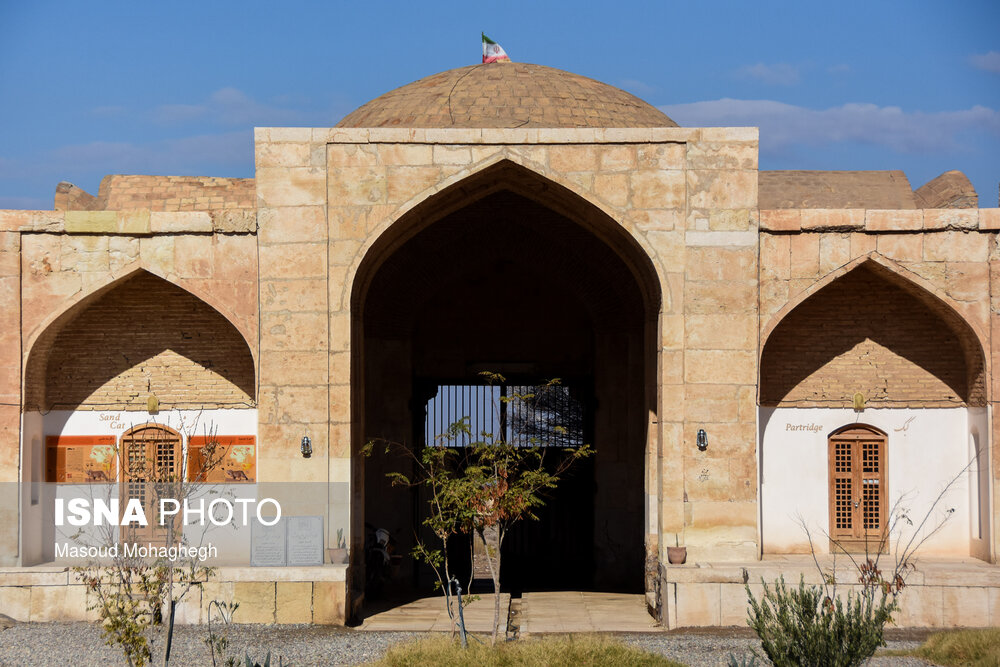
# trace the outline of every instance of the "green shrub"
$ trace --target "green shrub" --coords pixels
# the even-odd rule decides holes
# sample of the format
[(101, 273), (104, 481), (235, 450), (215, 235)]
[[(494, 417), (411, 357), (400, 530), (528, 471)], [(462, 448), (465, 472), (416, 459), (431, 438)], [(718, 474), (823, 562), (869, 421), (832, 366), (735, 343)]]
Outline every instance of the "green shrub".
[(776, 667), (805, 665), (839, 667), (859, 665), (874, 654), (877, 648), (884, 646), (883, 629), (897, 607), (895, 597), (887, 592), (866, 588), (867, 594), (848, 593), (845, 601), (835, 595), (831, 598), (821, 586), (807, 586), (801, 579), (797, 588), (789, 588), (781, 577), (772, 587), (766, 584), (759, 602), (747, 586), (749, 605), (749, 624), (761, 640), (764, 652)]

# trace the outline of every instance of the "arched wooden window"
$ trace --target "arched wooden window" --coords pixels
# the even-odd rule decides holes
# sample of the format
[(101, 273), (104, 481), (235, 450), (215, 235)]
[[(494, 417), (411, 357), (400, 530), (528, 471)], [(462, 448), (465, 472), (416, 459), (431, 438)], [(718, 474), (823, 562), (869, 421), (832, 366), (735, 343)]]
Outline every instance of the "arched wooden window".
[(855, 424), (837, 430), (829, 436), (830, 537), (848, 550), (865, 549), (869, 551), (878, 550), (887, 522), (887, 445), (887, 437), (885, 433), (871, 426)]
[(149, 526), (123, 528), (123, 540), (139, 542), (164, 543), (168, 537), (166, 528), (158, 525), (159, 499), (171, 496), (171, 491), (176, 482), (180, 482), (181, 464), (181, 435), (162, 425), (146, 424), (127, 430), (122, 436), (120, 446), (120, 458), (122, 469), (121, 507), (125, 508), (129, 500), (136, 498), (141, 501)]

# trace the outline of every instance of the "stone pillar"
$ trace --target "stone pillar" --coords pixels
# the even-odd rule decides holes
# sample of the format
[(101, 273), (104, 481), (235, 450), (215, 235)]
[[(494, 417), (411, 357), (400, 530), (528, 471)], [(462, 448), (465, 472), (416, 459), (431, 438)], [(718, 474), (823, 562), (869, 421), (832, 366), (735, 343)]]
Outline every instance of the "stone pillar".
[[(757, 203), (757, 129), (707, 128), (687, 146), (687, 214), (684, 235), (685, 250), (683, 311), (684, 333), (683, 377), (685, 388), (683, 429), (681, 443), (684, 474), (684, 538), (689, 561), (755, 559), (758, 551), (757, 508), (756, 394), (758, 347), (758, 223), (754, 214)], [(707, 434), (707, 450), (699, 451), (696, 442), (699, 429)]]
[[(260, 317), (259, 427), (260, 439), (259, 470), (260, 482), (327, 482), (330, 402), (328, 387), (328, 351), (331, 332), (327, 286), (326, 177), (321, 144), (315, 153), (311, 128), (265, 128), (256, 130), (256, 178), (258, 213)], [(299, 453), (301, 439), (308, 434), (314, 451), (308, 460)], [(318, 498), (308, 500), (309, 511), (315, 514)]]
[(19, 555), (18, 526), (18, 487), (20, 464), (21, 349), (20, 326), (20, 233), (0, 231), (0, 332), (0, 566), (16, 565)]

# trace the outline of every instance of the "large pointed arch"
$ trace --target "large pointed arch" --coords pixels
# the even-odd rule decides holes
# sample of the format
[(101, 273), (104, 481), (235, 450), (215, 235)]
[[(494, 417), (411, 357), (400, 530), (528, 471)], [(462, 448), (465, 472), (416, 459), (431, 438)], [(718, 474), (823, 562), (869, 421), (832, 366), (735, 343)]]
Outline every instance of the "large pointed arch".
[(543, 173), (542, 167), (507, 149), (479, 163), (459, 172), (412, 198), (374, 229), (356, 255), (348, 275), (353, 276), (345, 299), (353, 311), (367, 290), (375, 268), (396, 249), (414, 235), (445, 215), (500, 190), (507, 190), (533, 200), (566, 216), (600, 238), (626, 262), (643, 292), (648, 311), (657, 313), (668, 295), (665, 278), (651, 259), (656, 254), (642, 235), (632, 234), (613, 208), (583, 190), (576, 184), (551, 173)]
[[(772, 317), (762, 331), (759, 395), (761, 405), (774, 405), (781, 392), (774, 382), (775, 368), (789, 359), (801, 356), (785, 349), (789, 346), (791, 319), (802, 315), (805, 307), (813, 308), (836, 287), (842, 286), (846, 280), (854, 280), (863, 273), (889, 288), (897, 289), (919, 307), (925, 309), (937, 322), (937, 331), (953, 341), (963, 364), (964, 386), (958, 387), (953, 377), (945, 382), (952, 385), (964, 404), (980, 406), (986, 404), (990, 388), (987, 383), (989, 358), (984, 354), (985, 340), (979, 327), (962, 316), (959, 305), (932, 284), (877, 252), (872, 252), (855, 260), (832, 272), (796, 296)], [(804, 339), (811, 335), (820, 336), (820, 330), (814, 327), (812, 334), (803, 331), (799, 336), (810, 353), (819, 353), (816, 342)], [(857, 299), (870, 299), (876, 290), (866, 288), (855, 291)], [(842, 308), (838, 313), (830, 312), (830, 318), (844, 317), (849, 311)], [(866, 324), (882, 319), (869, 312)], [(930, 365), (943, 360), (927, 354)], [(933, 400), (923, 404), (947, 404)], [(884, 329), (891, 330), (890, 323), (884, 323)], [(947, 349), (948, 345), (942, 338), (942, 343)]]

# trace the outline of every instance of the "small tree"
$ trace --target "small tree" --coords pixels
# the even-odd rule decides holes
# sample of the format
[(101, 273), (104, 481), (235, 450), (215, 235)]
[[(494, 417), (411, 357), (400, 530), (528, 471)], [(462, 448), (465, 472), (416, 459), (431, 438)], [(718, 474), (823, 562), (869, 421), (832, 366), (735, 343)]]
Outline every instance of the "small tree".
[[(497, 640), (500, 624), (500, 550), (510, 529), (522, 520), (537, 520), (536, 510), (544, 504), (544, 493), (557, 487), (560, 477), (576, 462), (592, 454), (594, 449), (586, 445), (578, 447), (559, 447), (564, 454), (550, 472), (545, 461), (546, 448), (539, 446), (538, 434), (533, 434), (526, 445), (509, 443), (504, 433), (472, 433), (469, 417), (463, 417), (451, 425), (417, 456), (404, 447), (395, 444), (416, 461), (417, 475), (415, 480), (401, 473), (388, 473), (394, 485), (420, 486), (428, 490), (428, 515), (423, 522), (441, 543), (440, 548), (433, 548), (418, 540), (412, 555), (431, 566), (437, 579), (436, 586), (444, 590), (446, 607), (454, 629), (456, 620), (450, 590), (451, 574), (448, 561), (448, 539), (460, 534), (480, 540), (485, 550), (493, 587), (494, 601), (493, 644)], [(533, 393), (501, 396), (501, 406), (517, 401), (530, 402), (536, 397)], [(490, 383), (503, 383), (506, 379), (499, 374), (482, 373)], [(550, 423), (549, 427), (556, 436), (567, 433), (566, 426)], [(495, 542), (486, 538), (487, 531), (495, 533)], [(552, 380), (543, 387), (558, 386), (559, 380)], [(479, 438), (464, 447), (453, 445)], [(384, 443), (388, 452), (395, 447), (393, 443)], [(370, 453), (374, 443), (369, 443), (365, 452)]]
[[(143, 667), (154, 662), (152, 639), (157, 630), (162, 630), (162, 647), (158, 661), (165, 666), (169, 664), (176, 606), (194, 588), (198, 588), (214, 572), (213, 568), (202, 566), (196, 557), (182, 559), (144, 558), (119, 548), (108, 562), (91, 562), (74, 570), (92, 597), (90, 609), (98, 611), (106, 644), (120, 646), (129, 667)], [(181, 462), (170, 471), (161, 471), (152, 461), (115, 450), (119, 461), (124, 454), (131, 473), (140, 477), (151, 506), (158, 508), (160, 499), (172, 499), (183, 505), (206, 490), (197, 482), (222, 465), (225, 450), (214, 441), (214, 429), (205, 428), (208, 443), (202, 450), (197, 470), (187, 471), (188, 457), (181, 453)], [(119, 531), (113, 526), (103, 526), (98, 533), (99, 544), (87, 546), (119, 546), (137, 541), (134, 527), (124, 527)], [(163, 524), (165, 548), (186, 545), (193, 551), (202, 546), (205, 533), (200, 534), (198, 544), (191, 544), (178, 522), (168, 521)], [(181, 429), (189, 439), (197, 431), (198, 419), (186, 424), (182, 418)], [(117, 493), (117, 485), (110, 485), (107, 493)]]

